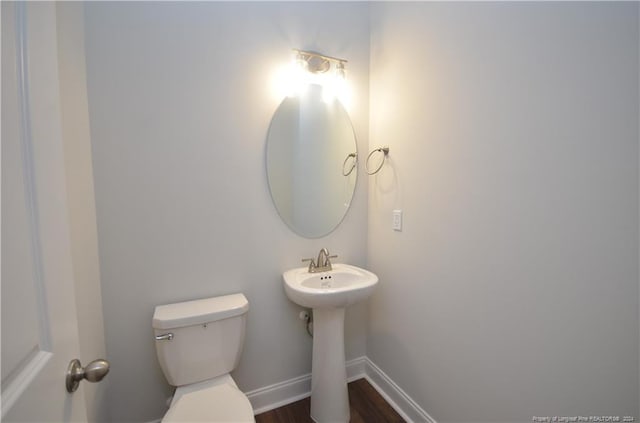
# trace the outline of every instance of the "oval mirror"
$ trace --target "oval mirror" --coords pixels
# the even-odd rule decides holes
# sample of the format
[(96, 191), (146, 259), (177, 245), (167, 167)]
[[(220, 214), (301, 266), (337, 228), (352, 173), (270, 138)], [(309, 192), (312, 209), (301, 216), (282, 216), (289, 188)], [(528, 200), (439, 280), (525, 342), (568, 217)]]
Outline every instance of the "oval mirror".
[(355, 135), (348, 114), (339, 101), (325, 102), (322, 97), (322, 87), (311, 84), (304, 93), (298, 96), (285, 98), (274, 114), (267, 136), (266, 155), (266, 164), (269, 187), (276, 209), (283, 220), (295, 233), (308, 238), (317, 238), (328, 234), (339, 225), (349, 208), (354, 192), (357, 176), (357, 151)]

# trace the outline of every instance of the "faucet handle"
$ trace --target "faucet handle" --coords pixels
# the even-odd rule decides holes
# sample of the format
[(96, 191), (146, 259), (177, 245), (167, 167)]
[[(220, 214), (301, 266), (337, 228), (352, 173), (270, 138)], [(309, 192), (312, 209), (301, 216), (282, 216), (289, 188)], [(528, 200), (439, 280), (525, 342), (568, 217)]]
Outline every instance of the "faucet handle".
[(306, 258), (301, 260), (303, 262), (309, 262), (309, 266), (308, 271), (311, 272), (312, 272), (312, 270), (316, 268), (316, 264), (313, 258)]
[(325, 266), (331, 266), (330, 258), (331, 259), (336, 258), (339, 256), (337, 255), (331, 255), (326, 257)]

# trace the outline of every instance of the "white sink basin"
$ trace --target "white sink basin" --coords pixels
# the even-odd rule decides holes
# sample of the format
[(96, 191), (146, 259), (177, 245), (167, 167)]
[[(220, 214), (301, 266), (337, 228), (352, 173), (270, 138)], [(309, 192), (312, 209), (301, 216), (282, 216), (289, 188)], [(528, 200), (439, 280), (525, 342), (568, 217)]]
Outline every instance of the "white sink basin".
[(366, 298), (371, 294), (379, 278), (373, 273), (355, 266), (344, 264), (333, 264), (331, 271), (316, 273), (309, 273), (307, 267), (296, 268), (283, 273), (285, 291), (290, 300), (301, 306), (312, 308), (330, 308), (343, 307), (353, 304)]

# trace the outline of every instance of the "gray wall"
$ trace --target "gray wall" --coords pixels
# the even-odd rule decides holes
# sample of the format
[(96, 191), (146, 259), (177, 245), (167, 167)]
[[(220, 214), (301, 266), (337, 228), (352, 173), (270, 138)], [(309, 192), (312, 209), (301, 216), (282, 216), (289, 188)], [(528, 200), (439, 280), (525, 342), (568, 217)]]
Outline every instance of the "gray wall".
[[(390, 161), (381, 174), (370, 180), (368, 263), (382, 280), (371, 301), (367, 355), (439, 422), (530, 422), (533, 416), (639, 416), (638, 359), (638, 3), (376, 3), (371, 6), (370, 145), (390, 145)], [(404, 232), (391, 231), (391, 210), (404, 209)]]
[[(240, 366), (233, 374), (241, 389), (248, 391), (311, 372), (311, 341), (298, 317), (299, 308), (285, 298), (280, 274), (283, 270), (301, 265), (300, 258), (314, 255), (323, 246), (345, 261), (364, 266), (366, 258), (367, 216), (367, 179), (360, 177), (352, 207), (341, 226), (331, 235), (317, 240), (304, 239), (291, 232), (281, 221), (271, 201), (265, 175), (265, 138), (271, 117), (281, 99), (273, 93), (272, 81), (275, 70), (289, 62), (291, 48), (311, 49), (348, 59), (349, 79), (356, 99), (350, 111), (361, 152), (367, 149), (369, 36), (368, 7), (365, 3), (87, 3), (85, 10), (87, 74), (107, 352), (112, 364), (110, 398), (113, 421), (148, 421), (162, 417), (170, 390), (158, 366), (152, 336), (151, 321), (154, 305), (243, 291), (250, 303), (246, 342)], [(347, 357), (352, 358), (365, 355), (366, 305), (350, 308), (347, 318)]]
[[(639, 415), (638, 252), (638, 3), (315, 3), (87, 3), (85, 11), (87, 73), (103, 301), (108, 359), (112, 362), (110, 401), (113, 421), (147, 421), (161, 417), (169, 390), (156, 362), (150, 322), (155, 304), (244, 291), (251, 303), (245, 352), (234, 377), (245, 392), (310, 372), (311, 342), (297, 317), (299, 309), (284, 297), (279, 273), (325, 246), (348, 262), (372, 268), (382, 279), (367, 309), (364, 305), (348, 310), (346, 339), (348, 359), (366, 354), (438, 422), (530, 422), (532, 416)], [(264, 142), (270, 119), (280, 100), (271, 85), (273, 71), (288, 61), (292, 46), (346, 57), (355, 101), (350, 110), (361, 152), (386, 144), (392, 149), (384, 171), (371, 179), (360, 176), (352, 208), (338, 230), (326, 238), (311, 241), (294, 235), (280, 220), (270, 200), (264, 168)], [(391, 209), (404, 209), (404, 232), (391, 231)]]

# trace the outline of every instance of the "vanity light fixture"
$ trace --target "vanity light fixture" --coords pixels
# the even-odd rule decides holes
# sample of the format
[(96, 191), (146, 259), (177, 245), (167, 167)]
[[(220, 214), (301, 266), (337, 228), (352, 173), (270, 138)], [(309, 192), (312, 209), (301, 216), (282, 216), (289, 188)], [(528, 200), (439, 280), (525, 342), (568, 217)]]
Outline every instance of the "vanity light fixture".
[(348, 60), (320, 54), (315, 52), (293, 49), (293, 80), (291, 81), (293, 85), (293, 94), (300, 94), (310, 84), (320, 85), (323, 89), (323, 97), (325, 101), (330, 102), (339, 97), (344, 102), (347, 96), (346, 77), (345, 65)]
[(294, 50), (295, 60), (297, 65), (302, 66), (309, 72), (313, 74), (320, 74), (328, 72), (333, 67), (337, 76), (338, 75), (344, 78), (345, 74), (345, 68), (344, 66), (347, 60), (339, 58), (328, 56), (313, 52), (295, 49)]

